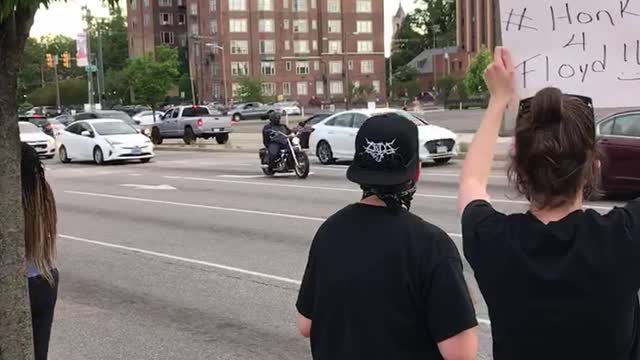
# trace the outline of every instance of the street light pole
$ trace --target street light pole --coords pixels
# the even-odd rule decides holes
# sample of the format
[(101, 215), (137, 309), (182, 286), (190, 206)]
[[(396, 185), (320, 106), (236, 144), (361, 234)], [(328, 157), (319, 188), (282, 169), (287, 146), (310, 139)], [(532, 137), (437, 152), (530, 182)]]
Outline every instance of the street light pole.
[(56, 90), (56, 103), (58, 111), (61, 111), (61, 101), (59, 84), (58, 69), (59, 57), (58, 55), (54, 55), (53, 57), (54, 71)]

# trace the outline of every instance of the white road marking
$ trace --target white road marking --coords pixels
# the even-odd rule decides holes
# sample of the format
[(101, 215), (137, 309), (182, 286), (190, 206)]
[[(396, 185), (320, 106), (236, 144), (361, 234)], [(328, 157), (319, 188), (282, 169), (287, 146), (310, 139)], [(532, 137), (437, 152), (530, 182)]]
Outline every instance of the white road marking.
[[(328, 187), (304, 185), (287, 184), (241, 181), (193, 177), (171, 176), (162, 176), (165, 178), (169, 179), (193, 181), (205, 182), (224, 183), (244, 185), (276, 187), (291, 188), (315, 190), (349, 192), (361, 193), (362, 190), (337, 187)], [(450, 200), (457, 200), (457, 196), (451, 195), (429, 194), (421, 194), (419, 193), (414, 196), (425, 198), (432, 198)], [(491, 199), (491, 200), (492, 203), (499, 203), (523, 205), (528, 205), (530, 202), (505, 199)], [(612, 207), (589, 205), (583, 206), (590, 209), (608, 211), (612, 209)]]
[[(137, 248), (110, 243), (98, 241), (62, 234), (58, 237), (65, 239), (110, 248), (128, 251), (141, 254), (152, 256), (208, 267), (242, 274), (286, 283), (299, 286), (302, 281), (293, 279), (240, 268), (199, 260), (183, 257)], [(488, 326), (492, 325), (491, 324), (490, 320), (482, 318), (477, 318), (478, 323)]]
[[(453, 172), (431, 172), (427, 169), (422, 169), (422, 180), (428, 179), (429, 176), (446, 177), (459, 177), (461, 173)], [(347, 171), (348, 167), (340, 167), (334, 166), (328, 165), (330, 166), (315, 166), (314, 169), (317, 170), (330, 171), (343, 172)], [(500, 179), (507, 179), (507, 176), (503, 175), (490, 175), (489, 178)]]
[(212, 210), (234, 212), (239, 213), (277, 217), (312, 221), (321, 222), (327, 219), (316, 217), (312, 217), (263, 211), (242, 209), (221, 207), (198, 204), (185, 203), (169, 201), (123, 196), (97, 193), (73, 191), (65, 191), (63, 193), (87, 196), (122, 200), (169, 205), (196, 208)]
[(261, 178), (265, 178), (265, 175), (220, 175), (217, 177), (224, 178), (233, 178), (242, 179)]
[(177, 190), (176, 188), (170, 185), (165, 184), (159, 185), (153, 185), (133, 184), (120, 184), (120, 186), (133, 188), (141, 190)]
[(128, 174), (133, 177), (139, 177), (144, 175), (137, 173), (130, 173), (132, 174)]

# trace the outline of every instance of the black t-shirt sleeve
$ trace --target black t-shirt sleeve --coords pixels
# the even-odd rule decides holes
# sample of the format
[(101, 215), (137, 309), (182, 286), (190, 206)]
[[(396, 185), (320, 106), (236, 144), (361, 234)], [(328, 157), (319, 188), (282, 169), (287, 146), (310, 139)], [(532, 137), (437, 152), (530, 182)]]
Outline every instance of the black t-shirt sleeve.
[[(614, 260), (620, 267), (622, 274), (621, 278), (627, 277), (631, 285), (636, 288), (640, 285), (640, 277), (639, 273), (640, 269), (640, 198), (630, 202), (625, 206), (621, 208), (616, 208), (607, 215), (611, 229), (620, 229), (616, 231), (611, 232), (619, 235), (608, 242), (613, 248)], [(622, 230), (624, 235), (620, 236), (620, 230)]]
[(308, 261), (299, 291), (296, 307), (299, 313), (309, 319), (313, 319), (313, 314), (315, 295), (316, 275), (315, 253), (313, 243), (310, 250)]
[(440, 342), (452, 337), (464, 331), (477, 326), (476, 316), (472, 301), (463, 274), (463, 266), (459, 257), (445, 257), (433, 269), (431, 276), (430, 286), (427, 297), (427, 305), (426, 310), (428, 328), (435, 341)]
[(462, 225), (463, 247), (465, 256), (474, 269), (477, 265), (477, 260), (483, 251), (487, 251), (495, 245), (489, 242), (501, 231), (506, 216), (496, 211), (489, 202), (482, 200), (475, 200), (467, 205), (462, 215), (461, 221)]

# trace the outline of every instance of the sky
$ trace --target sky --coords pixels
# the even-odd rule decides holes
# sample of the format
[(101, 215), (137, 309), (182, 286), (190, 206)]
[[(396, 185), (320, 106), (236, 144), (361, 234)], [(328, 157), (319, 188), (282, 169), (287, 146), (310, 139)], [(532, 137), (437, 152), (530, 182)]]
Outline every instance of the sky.
[[(105, 17), (109, 15), (108, 9), (103, 4), (102, 0), (68, 0), (67, 2), (59, 1), (54, 1), (46, 10), (43, 6), (36, 14), (34, 24), (31, 30), (31, 36), (38, 38), (45, 35), (54, 34), (60, 34), (75, 38), (78, 33), (82, 32), (83, 24), (81, 14), (81, 6), (87, 5), (95, 17)], [(407, 14), (415, 8), (414, 0), (384, 0), (385, 18), (385, 26), (386, 52), (389, 53), (389, 44), (391, 37), (391, 17), (396, 13), (399, 3), (401, 2)], [(125, 0), (119, 0), (124, 8)]]

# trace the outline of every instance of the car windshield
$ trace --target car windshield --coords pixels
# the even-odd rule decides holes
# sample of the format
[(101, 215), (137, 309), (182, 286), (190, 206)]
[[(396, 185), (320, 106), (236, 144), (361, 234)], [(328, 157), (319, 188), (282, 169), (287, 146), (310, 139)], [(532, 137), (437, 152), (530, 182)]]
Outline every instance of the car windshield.
[(119, 121), (114, 121), (112, 122), (96, 122), (92, 124), (97, 134), (105, 136), (112, 135), (122, 135), (137, 134), (137, 132), (134, 128), (127, 124), (123, 122)]
[(19, 129), (20, 133), (36, 133), (40, 132), (40, 129), (36, 126), (35, 125), (28, 122), (19, 122)]
[(325, 114), (321, 115), (318, 115), (312, 119), (308, 121), (307, 125), (313, 125), (317, 124), (325, 119), (331, 115), (329, 114)]
[(106, 112), (100, 113), (100, 117), (103, 118), (111, 118), (121, 120), (130, 125), (135, 125), (135, 121), (126, 113), (117, 111), (109, 111), (111, 112)]
[(429, 125), (429, 123), (413, 114), (405, 111), (400, 111), (397, 113), (408, 119), (418, 126), (424, 126)]

